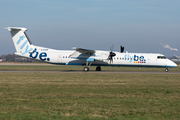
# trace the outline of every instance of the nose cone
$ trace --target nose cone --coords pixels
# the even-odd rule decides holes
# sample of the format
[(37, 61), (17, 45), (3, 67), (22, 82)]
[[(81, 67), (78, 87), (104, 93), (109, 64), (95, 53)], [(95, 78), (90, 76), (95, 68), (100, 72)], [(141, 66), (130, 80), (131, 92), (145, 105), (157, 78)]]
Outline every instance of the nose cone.
[(177, 67), (177, 65), (178, 64), (174, 63), (174, 66)]
[(169, 66), (172, 67), (177, 67), (177, 64), (172, 61), (169, 61)]

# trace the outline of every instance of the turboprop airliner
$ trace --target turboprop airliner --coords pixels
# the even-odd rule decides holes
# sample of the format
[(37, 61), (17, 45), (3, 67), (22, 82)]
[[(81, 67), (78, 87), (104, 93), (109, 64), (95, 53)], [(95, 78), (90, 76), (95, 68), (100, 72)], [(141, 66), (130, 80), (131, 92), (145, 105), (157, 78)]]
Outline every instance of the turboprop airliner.
[(164, 67), (166, 72), (168, 72), (170, 67), (176, 67), (177, 65), (173, 62), (165, 57), (165, 56), (161, 54), (145, 53), (123, 53), (125, 47), (121, 47), (121, 52), (105, 51), (97, 50), (93, 50), (74, 47), (73, 49), (75, 50), (57, 50), (44, 47), (41, 47), (33, 45), (29, 39), (26, 34), (27, 29), (26, 28), (18, 27), (9, 27), (5, 29), (7, 29), (10, 31), (15, 47), (16, 51), (15, 53), (16, 55), (24, 57), (38, 60), (53, 64), (62, 65), (78, 65), (85, 66), (84, 69), (85, 72), (89, 71), (89, 67), (92, 66), (97, 66), (95, 71), (101, 71), (101, 66), (120, 66), (143, 67)]

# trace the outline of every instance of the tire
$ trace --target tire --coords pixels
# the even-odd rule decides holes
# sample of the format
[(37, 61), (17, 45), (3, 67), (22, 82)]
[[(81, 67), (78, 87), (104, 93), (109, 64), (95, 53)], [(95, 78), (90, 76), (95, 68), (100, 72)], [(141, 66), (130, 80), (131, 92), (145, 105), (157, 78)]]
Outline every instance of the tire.
[(97, 66), (96, 69), (96, 71), (101, 71), (101, 67), (99, 66)]
[(88, 67), (84, 67), (84, 71), (87, 72), (89, 71), (89, 68)]
[(170, 70), (167, 68), (166, 67), (165, 72), (168, 72)]

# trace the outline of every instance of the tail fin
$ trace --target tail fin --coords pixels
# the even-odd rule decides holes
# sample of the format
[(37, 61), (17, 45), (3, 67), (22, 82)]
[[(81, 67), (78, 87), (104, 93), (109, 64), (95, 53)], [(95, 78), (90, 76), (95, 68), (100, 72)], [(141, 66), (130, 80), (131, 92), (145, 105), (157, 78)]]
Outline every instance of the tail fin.
[(14, 27), (7, 27), (9, 28), (5, 28), (8, 29), (10, 31), (12, 38), (18, 55), (19, 54), (23, 56), (26, 56), (30, 54), (28, 53), (33, 51), (33, 46), (29, 39), (28, 38), (25, 32), (26, 31), (28, 30), (26, 28)]

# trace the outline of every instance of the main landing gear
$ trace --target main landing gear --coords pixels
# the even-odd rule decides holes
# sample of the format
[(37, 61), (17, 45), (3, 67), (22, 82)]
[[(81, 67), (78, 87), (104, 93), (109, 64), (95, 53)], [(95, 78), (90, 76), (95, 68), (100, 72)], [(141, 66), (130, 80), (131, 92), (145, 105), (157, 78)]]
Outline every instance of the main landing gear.
[[(85, 66), (87, 67), (84, 67), (84, 71), (87, 72), (89, 71), (89, 66)], [(101, 71), (101, 67), (99, 66), (97, 66), (96, 69), (96, 71)]]
[(89, 68), (92, 63), (91, 61), (89, 64), (87, 60), (86, 65), (86, 67), (84, 67), (84, 71), (87, 72), (89, 71)]
[[(93, 62), (88, 63), (87, 61), (86, 63), (86, 67), (84, 67), (84, 71), (87, 72), (89, 71), (89, 68), (92, 63)], [(101, 71), (101, 67), (99, 66), (97, 66), (96, 69), (96, 71)]]
[(87, 72), (89, 71), (89, 67), (84, 67), (84, 71)]

